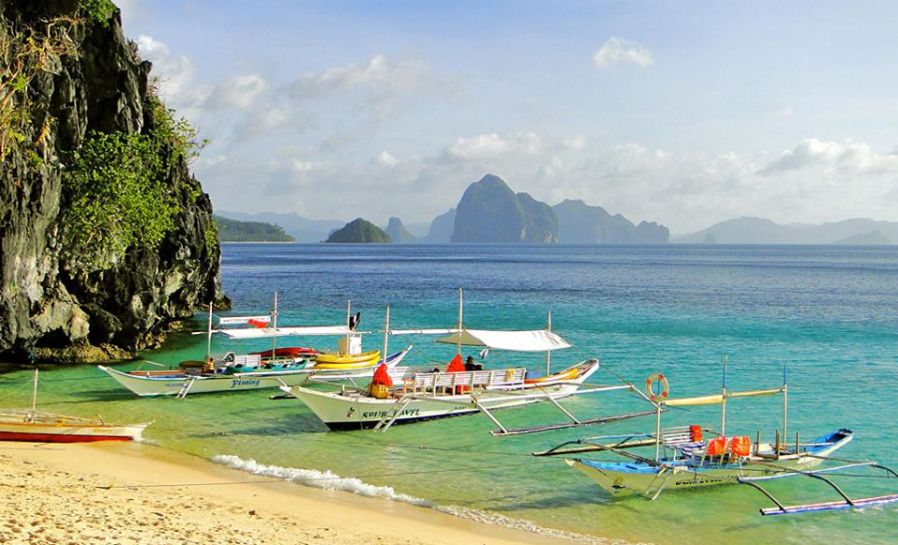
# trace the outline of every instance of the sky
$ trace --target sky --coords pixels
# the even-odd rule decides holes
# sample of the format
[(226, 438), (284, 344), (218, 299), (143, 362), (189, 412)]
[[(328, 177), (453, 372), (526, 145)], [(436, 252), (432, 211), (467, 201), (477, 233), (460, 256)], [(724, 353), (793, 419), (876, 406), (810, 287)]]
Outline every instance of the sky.
[(513, 189), (552, 204), (578, 198), (634, 221), (658, 221), (680, 235), (738, 216), (757, 216), (783, 223), (837, 221), (858, 216), (898, 222), (898, 2), (764, 1), (459, 1), (119, 0), (126, 33), (152, 65), (163, 99), (211, 141), (191, 167), (218, 210), (248, 212), (293, 212), (308, 218), (348, 220), (360, 216), (383, 225), (393, 215), (408, 223), (427, 222), (457, 204), (465, 188), (488, 172), (502, 177)]

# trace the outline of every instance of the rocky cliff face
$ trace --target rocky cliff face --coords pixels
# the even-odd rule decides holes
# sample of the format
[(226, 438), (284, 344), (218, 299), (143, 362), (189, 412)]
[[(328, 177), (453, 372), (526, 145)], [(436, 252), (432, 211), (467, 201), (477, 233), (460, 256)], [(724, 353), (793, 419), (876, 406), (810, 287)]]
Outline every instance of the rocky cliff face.
[(580, 200), (566, 200), (553, 207), (558, 219), (560, 240), (564, 243), (581, 244), (667, 244), (670, 233), (667, 228), (654, 222), (642, 222), (637, 226), (619, 214), (613, 216), (599, 206), (591, 206)]
[(558, 241), (558, 228), (557, 219), (551, 207), (532, 198), (529, 194), (523, 193), (515, 194), (501, 178), (493, 175), (486, 175), (480, 181), (470, 184), (458, 205), (455, 216), (455, 224), (451, 242), (503, 243), (516, 242), (544, 243)]
[(415, 237), (404, 225), (399, 217), (389, 217), (388, 224), (384, 230), (393, 243), (412, 243), (416, 241)]
[(434, 218), (431, 223), (427, 234), (422, 238), (422, 242), (429, 243), (446, 243), (450, 242), (454, 228), (456, 209), (452, 207), (450, 210)]
[[(0, 98), (5, 92), (11, 109), (0, 113), (2, 167), (0, 177), (0, 359), (24, 360), (34, 353), (39, 360), (86, 361), (132, 356), (137, 350), (157, 344), (172, 321), (193, 316), (194, 310), (213, 300), (220, 306), (228, 304), (220, 289), (218, 242), (213, 223), (211, 201), (188, 171), (188, 154), (161, 136), (168, 120), (149, 87), (150, 63), (140, 61), (135, 48), (123, 35), (118, 12), (108, 2), (76, 0), (0, 0), (0, 42), (5, 63), (0, 63)], [(102, 198), (89, 194), (96, 172), (82, 166), (84, 184), (77, 186), (70, 178), (74, 162), (91, 138), (101, 139), (101, 135), (113, 135), (121, 142), (130, 138), (152, 154), (152, 187), (162, 190), (164, 220), (157, 232), (142, 232), (137, 224), (100, 216), (113, 229), (82, 227), (75, 231), (68, 219), (105, 205)], [(153, 238), (151, 242), (126, 238), (113, 253), (94, 260), (76, 248), (115, 239), (116, 230)], [(29, 56), (28, 42), (46, 45), (44, 56)], [(130, 168), (113, 162), (96, 167)], [(74, 210), (82, 202), (87, 210)]]

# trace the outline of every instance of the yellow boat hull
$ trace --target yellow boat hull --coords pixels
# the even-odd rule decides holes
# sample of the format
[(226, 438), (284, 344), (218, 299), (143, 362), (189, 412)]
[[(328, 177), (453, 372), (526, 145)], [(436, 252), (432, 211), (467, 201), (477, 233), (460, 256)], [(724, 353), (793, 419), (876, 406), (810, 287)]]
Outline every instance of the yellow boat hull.
[(315, 368), (322, 369), (350, 369), (374, 366), (380, 358), (380, 350), (372, 351), (354, 355), (342, 355), (330, 353), (320, 354), (316, 360)]

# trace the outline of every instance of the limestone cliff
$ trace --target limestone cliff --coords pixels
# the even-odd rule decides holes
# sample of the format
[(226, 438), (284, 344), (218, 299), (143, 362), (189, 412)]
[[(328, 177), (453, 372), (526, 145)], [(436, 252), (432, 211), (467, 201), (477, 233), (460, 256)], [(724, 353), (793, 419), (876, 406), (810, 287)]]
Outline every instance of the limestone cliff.
[(0, 214), (0, 360), (24, 360), (34, 353), (39, 360), (82, 361), (131, 356), (140, 349), (157, 344), (172, 321), (193, 316), (194, 310), (213, 300), (226, 305), (219, 283), (219, 247), (209, 198), (189, 172), (191, 136), (154, 95), (150, 83), (150, 64), (138, 58), (136, 46), (123, 36), (118, 10), (107, 0), (0, 0)]
[(411, 243), (416, 242), (416, 237), (409, 231), (398, 217), (390, 217), (388, 221), (388, 225), (383, 229), (394, 243)]
[(669, 240), (669, 232), (667, 228), (654, 222), (642, 222), (637, 226), (620, 214), (612, 215), (600, 206), (591, 206), (580, 200), (566, 200), (552, 207), (558, 216), (559, 230), (559, 237), (562, 243), (577, 244), (666, 244)]
[(515, 193), (500, 177), (488, 174), (479, 181), (471, 184), (464, 193), (458, 205), (455, 216), (455, 222), (451, 242), (500, 243), (526, 242), (531, 243), (547, 243), (558, 242), (558, 222), (555, 214), (550, 206), (534, 199), (527, 193)]

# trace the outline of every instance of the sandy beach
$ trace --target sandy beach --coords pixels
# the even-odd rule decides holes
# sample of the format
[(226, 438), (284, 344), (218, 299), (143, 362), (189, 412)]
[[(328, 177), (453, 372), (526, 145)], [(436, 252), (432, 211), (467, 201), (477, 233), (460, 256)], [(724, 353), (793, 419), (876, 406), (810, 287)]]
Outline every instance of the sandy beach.
[(0, 544), (131, 544), (325, 544), (356, 545), (377, 543), (410, 545), (437, 544), (456, 545), (569, 544), (573, 541), (468, 520), (428, 509), (377, 498), (365, 498), (345, 492), (332, 492), (260, 477), (150, 445), (131, 443), (105, 443), (62, 445), (0, 442), (0, 484), (3, 500), (0, 504)]

